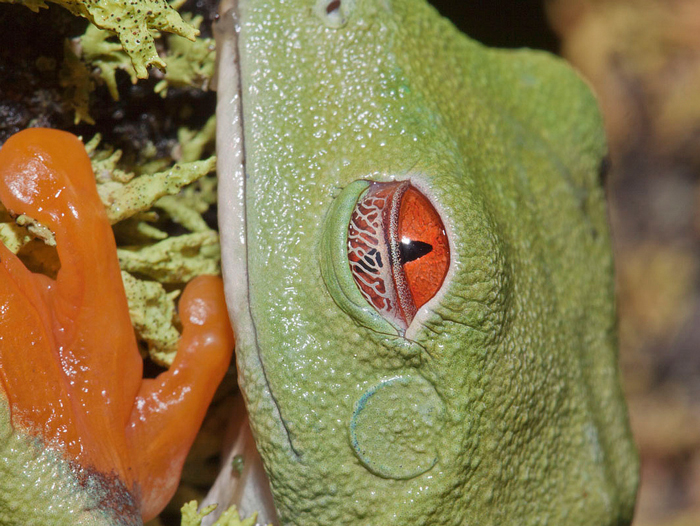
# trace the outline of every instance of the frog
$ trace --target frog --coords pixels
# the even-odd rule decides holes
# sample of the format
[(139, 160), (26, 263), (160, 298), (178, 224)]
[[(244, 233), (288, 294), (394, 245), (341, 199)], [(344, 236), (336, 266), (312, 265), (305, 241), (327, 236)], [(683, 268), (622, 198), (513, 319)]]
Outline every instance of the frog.
[[(274, 508), (259, 517), (282, 525), (467, 525), (540, 524), (613, 526), (631, 523), (638, 481), (638, 462), (619, 376), (613, 261), (604, 190), (607, 148), (596, 98), (584, 81), (560, 59), (542, 51), (490, 49), (468, 38), (423, 0), (237, 0), (224, 3), (217, 27), (218, 78), (217, 133), (219, 217), (226, 298), (236, 337), (236, 364), (253, 436), (268, 479)], [(229, 463), (223, 467), (217, 495), (240, 492)]]

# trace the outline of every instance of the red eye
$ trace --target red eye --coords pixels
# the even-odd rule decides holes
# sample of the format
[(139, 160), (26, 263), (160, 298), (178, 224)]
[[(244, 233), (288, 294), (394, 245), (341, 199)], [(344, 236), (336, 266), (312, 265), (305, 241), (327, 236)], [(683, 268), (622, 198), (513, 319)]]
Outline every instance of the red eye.
[(435, 295), (442, 285), (450, 263), (449, 247), (444, 226), (436, 210), (425, 196), (408, 182), (372, 183), (355, 207), (348, 230), (348, 256), (353, 276), (364, 297), (386, 318), (404, 329), (411, 323), (418, 309)]

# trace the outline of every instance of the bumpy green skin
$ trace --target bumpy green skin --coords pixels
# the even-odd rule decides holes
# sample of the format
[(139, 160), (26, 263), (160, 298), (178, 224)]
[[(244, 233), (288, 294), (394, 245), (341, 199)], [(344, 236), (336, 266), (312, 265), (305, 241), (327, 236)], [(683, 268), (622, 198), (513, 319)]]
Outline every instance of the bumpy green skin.
[[(241, 0), (239, 7), (247, 180), (246, 193), (250, 306), (257, 345), (239, 347), (239, 364), (257, 443), (265, 462), (283, 525), (466, 525), (540, 524), (601, 526), (629, 524), (634, 504), (638, 467), (618, 378), (611, 250), (599, 170), (606, 149), (596, 102), (584, 83), (559, 60), (539, 52), (489, 50), (468, 39), (420, 0), (344, 0), (346, 25), (324, 19), (313, 0)], [(343, 310), (343, 297), (332, 295), (320, 271), (327, 259), (343, 257), (322, 247), (324, 220), (339, 190), (362, 178), (381, 180), (412, 178), (439, 208), (452, 243), (452, 266), (444, 288), (407, 340), (371, 329)]]

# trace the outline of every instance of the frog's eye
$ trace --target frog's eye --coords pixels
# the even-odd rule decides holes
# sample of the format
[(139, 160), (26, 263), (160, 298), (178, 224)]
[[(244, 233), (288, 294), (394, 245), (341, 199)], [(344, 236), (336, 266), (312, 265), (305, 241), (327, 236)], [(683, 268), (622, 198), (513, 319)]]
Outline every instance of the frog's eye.
[(348, 259), (353, 278), (365, 299), (386, 319), (396, 326), (405, 329), (410, 325), (418, 309), (433, 297), (439, 290), (448, 271), (450, 258), (448, 241), (441, 218), (429, 200), (408, 181), (383, 183), (372, 182), (356, 203), (349, 224), (347, 238)]

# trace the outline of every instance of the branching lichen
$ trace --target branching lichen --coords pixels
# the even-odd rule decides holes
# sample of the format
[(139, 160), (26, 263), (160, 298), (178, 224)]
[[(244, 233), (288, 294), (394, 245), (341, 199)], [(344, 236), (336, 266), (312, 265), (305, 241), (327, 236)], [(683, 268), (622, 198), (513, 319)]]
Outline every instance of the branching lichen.
[[(197, 501), (192, 501), (185, 504), (181, 509), (182, 515), (182, 519), (181, 526), (201, 526), (202, 520), (216, 509), (217, 505), (211, 505), (206, 507), (200, 512), (197, 511)], [(213, 526), (256, 526), (257, 514), (256, 513), (242, 521), (235, 506), (232, 506), (224, 512), (214, 524)]]
[(181, 161), (186, 162), (193, 161), (201, 158), (206, 145), (214, 142), (216, 131), (216, 117), (212, 115), (201, 130), (192, 130), (185, 128), (181, 128), (178, 132), (178, 141), (181, 149), (179, 157)]
[[(165, 59), (167, 66), (163, 79), (155, 86), (155, 91), (165, 97), (169, 87), (193, 87), (204, 90), (208, 89), (209, 84), (214, 72), (214, 64), (215, 44), (213, 38), (198, 38), (193, 41), (186, 40), (175, 36), (168, 36), (167, 41), (168, 54)], [(190, 21), (194, 27), (199, 28), (202, 21), (202, 16), (196, 16)], [(189, 15), (185, 14), (184, 19), (189, 21)]]
[[(152, 65), (164, 70), (167, 64), (157, 53), (152, 31), (160, 31), (171, 32), (193, 41), (199, 30), (184, 21), (176, 10), (165, 0), (46, 0), (61, 5), (76, 15), (83, 16), (99, 28), (109, 31), (119, 38), (123, 49), (129, 57), (138, 78), (144, 78), (148, 76), (147, 68)], [(22, 4), (34, 11), (47, 6), (44, 0), (0, 0), (6, 2)]]
[(90, 24), (83, 35), (71, 41), (74, 47), (78, 50), (78, 54), (88, 70), (94, 71), (97, 78), (106, 84), (111, 95), (114, 100), (120, 100), (116, 81), (116, 70), (124, 70), (129, 76), (132, 83), (136, 83), (138, 78), (137, 74), (128, 55), (123, 49), (120, 43), (116, 41), (112, 33), (100, 29)]
[(86, 66), (79, 58), (74, 51), (71, 45), (71, 41), (66, 40), (64, 44), (64, 58), (60, 73), (59, 82), (64, 91), (63, 96), (74, 111), (74, 123), (78, 124), (83, 121), (89, 124), (94, 124), (95, 122), (89, 112), (90, 102), (90, 93), (95, 89), (95, 84)]
[(220, 274), (220, 251), (218, 234), (212, 230), (203, 231), (170, 237), (150, 246), (118, 249), (117, 252), (121, 268), (126, 271), (168, 284), (184, 283), (201, 274)]
[(215, 157), (206, 160), (175, 164), (172, 168), (165, 171), (151, 174), (144, 174), (126, 183), (115, 181), (98, 182), (98, 192), (106, 207), (109, 219), (112, 224), (119, 222), (139, 212), (150, 209), (163, 196), (176, 194), (185, 186), (213, 171), (215, 167)]
[(122, 270), (122, 276), (129, 305), (130, 317), (135, 330), (140, 339), (147, 347), (151, 359), (162, 366), (170, 366), (174, 360), (180, 335), (178, 330), (179, 322), (175, 308), (174, 302), (180, 293), (179, 289), (168, 293), (160, 283), (152, 281), (141, 280)]
[[(177, 349), (179, 323), (175, 311), (175, 301), (179, 290), (166, 291), (165, 286), (180, 286), (200, 274), (220, 274), (220, 254), (218, 233), (209, 227), (202, 217), (214, 200), (216, 188), (213, 177), (207, 177), (215, 168), (215, 158), (198, 161), (178, 163), (165, 171), (138, 175), (117, 168), (122, 152), (109, 149), (99, 150), (97, 144), (99, 138), (88, 143), (100, 194), (119, 241), (118, 254), (133, 324), (138, 337), (156, 363), (167, 366), (172, 363)], [(161, 224), (175, 224), (189, 233), (173, 235)]]
[[(133, 61), (112, 32), (100, 29), (90, 24), (82, 36), (66, 41), (60, 81), (64, 89), (64, 96), (75, 112), (75, 123), (82, 121), (93, 124), (93, 120), (89, 113), (90, 93), (94, 90), (96, 85), (105, 84), (113, 100), (120, 100), (115, 72), (122, 70), (129, 76), (132, 83), (136, 83), (140, 76), (135, 68)], [(215, 60), (215, 47), (214, 40), (210, 38), (196, 38), (191, 41), (176, 35), (172, 35), (167, 38), (167, 44), (161, 58), (164, 65), (164, 72), (156, 74), (161, 76), (162, 80), (155, 85), (154, 91), (165, 97), (170, 87), (189, 87), (202, 90), (207, 90), (213, 73)], [(198, 16), (192, 19), (192, 25), (198, 28), (203, 18)], [(192, 17), (185, 13), (184, 18), (188, 20)]]

